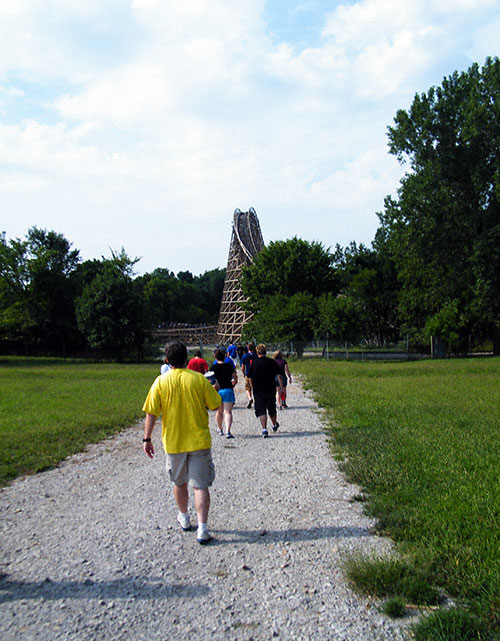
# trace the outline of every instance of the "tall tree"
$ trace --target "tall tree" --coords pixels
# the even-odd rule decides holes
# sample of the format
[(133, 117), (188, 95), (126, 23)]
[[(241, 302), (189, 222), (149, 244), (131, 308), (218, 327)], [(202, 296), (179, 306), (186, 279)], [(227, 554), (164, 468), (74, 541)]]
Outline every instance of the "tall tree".
[(272, 242), (256, 256), (254, 263), (243, 269), (241, 282), (244, 293), (248, 298), (246, 306), (254, 315), (254, 319), (244, 331), (245, 336), (258, 336), (262, 339), (277, 342), (297, 341), (302, 342), (313, 338), (317, 330), (317, 300), (322, 293), (335, 291), (337, 285), (332, 265), (333, 255), (318, 242), (309, 242), (295, 237), (285, 241)]
[(115, 358), (119, 361), (130, 354), (141, 356), (145, 338), (144, 315), (144, 304), (139, 289), (133, 279), (133, 267), (138, 259), (130, 259), (122, 248), (121, 254), (113, 254), (111, 259), (103, 260), (102, 268), (89, 284), (85, 286), (81, 295), (76, 301), (76, 312), (79, 328), (86, 337), (90, 347), (102, 356)]
[[(387, 198), (384, 211), (380, 216), (382, 228), (388, 239), (401, 284), (400, 311), (406, 328), (418, 332), (427, 329), (459, 344), (464, 341), (470, 331), (478, 328), (500, 337), (500, 318), (495, 307), (500, 296), (498, 279), (488, 266), (492, 259), (487, 248), (492, 248), (492, 238), (498, 238), (500, 228), (500, 60), (488, 58), (482, 69), (475, 63), (467, 72), (453, 74), (444, 79), (440, 87), (432, 87), (426, 94), (416, 95), (410, 109), (397, 111), (394, 126), (389, 128), (389, 149), (403, 163), (409, 163), (409, 170), (402, 179), (397, 199)], [(453, 333), (449, 333), (451, 309), (457, 323)], [(480, 306), (475, 304), (478, 296), (482, 297)]]
[(72, 348), (77, 340), (77, 334), (73, 303), (74, 296), (73, 275), (79, 263), (79, 253), (63, 235), (55, 232), (31, 227), (24, 241), (17, 239), (7, 242), (3, 233), (0, 244), (0, 325), (3, 336), (15, 344), (22, 340), (25, 350), (34, 353), (65, 354), (67, 350)]
[(310, 242), (296, 237), (287, 240), (272, 242), (261, 251), (256, 257), (253, 264), (243, 269), (241, 283), (246, 296), (250, 299), (250, 304), (258, 307), (260, 300), (279, 293), (286, 297), (302, 292), (308, 292), (316, 296), (327, 291), (333, 291), (336, 287), (335, 276), (332, 269), (333, 257), (329, 250), (325, 249), (321, 243), (314, 241)]

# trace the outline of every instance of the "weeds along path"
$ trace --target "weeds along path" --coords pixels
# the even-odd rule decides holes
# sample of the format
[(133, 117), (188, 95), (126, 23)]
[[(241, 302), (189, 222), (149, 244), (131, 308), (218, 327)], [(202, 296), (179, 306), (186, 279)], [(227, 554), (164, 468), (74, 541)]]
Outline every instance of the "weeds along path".
[(216, 435), (213, 412), (210, 419), (217, 477), (213, 487), (209, 525), (215, 540), (207, 546), (197, 545), (195, 532), (181, 532), (159, 440), (159, 423), (153, 436), (157, 455), (152, 462), (142, 453), (142, 422), (64, 462), (59, 468), (15, 482), (0, 492), (1, 539), (0, 638), (4, 641), (19, 640), (56, 641), (61, 639), (138, 641), (195, 639), (260, 641), (265, 639), (300, 640), (403, 640), (402, 626), (378, 613), (378, 603), (352, 593), (346, 585), (341, 568), (343, 556), (355, 551), (388, 551), (390, 542), (370, 534), (373, 523), (363, 515), (360, 504), (351, 500), (359, 489), (346, 483), (331, 457), (313, 399), (296, 385), (289, 386), (289, 409), (279, 412), (280, 430), (262, 440), (258, 421), (246, 405), (246, 396), (240, 382), (234, 414), (234, 441)]

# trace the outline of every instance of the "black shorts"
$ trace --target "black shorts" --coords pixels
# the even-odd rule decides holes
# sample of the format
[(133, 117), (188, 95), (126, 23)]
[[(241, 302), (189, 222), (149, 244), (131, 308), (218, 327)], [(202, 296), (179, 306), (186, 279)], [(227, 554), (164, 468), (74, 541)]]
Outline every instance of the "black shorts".
[(271, 416), (276, 416), (276, 397), (275, 392), (269, 393), (254, 393), (254, 408), (256, 417), (265, 416), (266, 412)]

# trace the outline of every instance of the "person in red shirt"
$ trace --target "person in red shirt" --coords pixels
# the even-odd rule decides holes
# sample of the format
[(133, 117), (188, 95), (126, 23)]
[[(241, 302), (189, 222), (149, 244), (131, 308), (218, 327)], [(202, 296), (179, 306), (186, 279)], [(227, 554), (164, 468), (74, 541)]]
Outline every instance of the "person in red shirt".
[(208, 370), (208, 364), (206, 360), (202, 358), (202, 354), (200, 350), (194, 352), (194, 357), (188, 362), (187, 368), (191, 370), (196, 371), (204, 375)]

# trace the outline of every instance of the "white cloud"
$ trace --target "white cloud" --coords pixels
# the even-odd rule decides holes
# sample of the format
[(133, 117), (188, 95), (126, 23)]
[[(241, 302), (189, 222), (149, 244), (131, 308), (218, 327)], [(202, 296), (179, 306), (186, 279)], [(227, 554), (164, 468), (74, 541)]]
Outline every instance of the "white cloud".
[[(0, 83), (7, 88), (0, 93), (0, 108), (7, 110), (10, 98), (29, 99), (29, 88), (8, 77), (17, 74), (42, 84), (57, 78), (57, 86), (43, 103), (50, 116), (31, 114), (0, 126), (0, 161), (11, 170), (0, 177), (0, 207), (13, 213), (12, 232), (21, 236), (31, 224), (50, 226), (63, 233), (87, 254), (103, 255), (109, 245), (147, 256), (139, 268), (152, 270), (162, 259), (170, 268), (199, 270), (225, 264), (232, 210), (255, 205), (266, 240), (293, 235), (324, 240), (326, 245), (357, 239), (368, 244), (377, 226), (374, 212), (382, 208), (384, 195), (394, 190), (401, 170), (387, 152), (385, 131), (397, 108), (407, 108), (415, 91), (424, 90), (454, 70), (457, 57), (486, 40), (494, 44), (499, 24), (485, 18), (465, 0), (459, 0), (452, 14), (448, 2), (369, 0), (340, 4), (327, 16), (315, 47), (301, 48), (293, 41), (274, 44), (262, 19), (265, 1), (141, 0), (88, 1), (58, 0), (48, 4), (30, 0), (0, 4)], [(114, 57), (96, 51), (94, 36), (110, 33), (125, 15), (132, 40), (116, 36), (113, 42), (124, 41)], [(199, 265), (191, 264), (193, 242), (204, 246)], [(165, 258), (161, 245), (169, 239), (180, 251)], [(497, 6), (500, 1), (478, 0), (484, 12)], [(476, 22), (465, 31), (464, 25), (473, 14)]]

